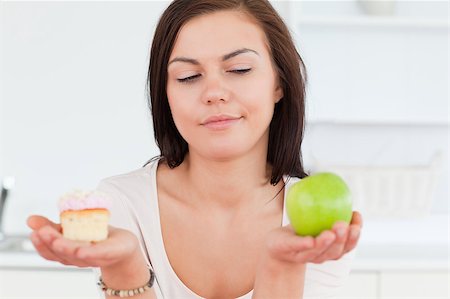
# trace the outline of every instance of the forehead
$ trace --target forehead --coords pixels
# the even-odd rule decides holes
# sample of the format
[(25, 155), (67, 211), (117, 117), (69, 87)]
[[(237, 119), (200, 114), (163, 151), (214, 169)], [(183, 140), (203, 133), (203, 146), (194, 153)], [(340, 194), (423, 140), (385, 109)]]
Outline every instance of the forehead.
[(268, 43), (264, 32), (260, 26), (253, 19), (243, 12), (235, 11), (220, 11), (196, 17), (187, 22), (179, 31), (170, 59), (177, 56), (186, 56), (194, 58), (216, 58), (230, 52), (243, 48), (247, 48), (255, 50), (264, 56), (268, 55)]

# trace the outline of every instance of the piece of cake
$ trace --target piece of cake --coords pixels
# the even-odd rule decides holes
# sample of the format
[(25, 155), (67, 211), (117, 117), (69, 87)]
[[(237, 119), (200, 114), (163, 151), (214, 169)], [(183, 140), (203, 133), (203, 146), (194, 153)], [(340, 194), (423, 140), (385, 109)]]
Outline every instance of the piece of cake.
[(85, 192), (77, 190), (62, 196), (59, 201), (60, 219), (62, 228), (63, 236), (68, 239), (80, 241), (98, 241), (105, 240), (108, 236), (108, 227), (110, 203), (106, 195), (97, 191)]

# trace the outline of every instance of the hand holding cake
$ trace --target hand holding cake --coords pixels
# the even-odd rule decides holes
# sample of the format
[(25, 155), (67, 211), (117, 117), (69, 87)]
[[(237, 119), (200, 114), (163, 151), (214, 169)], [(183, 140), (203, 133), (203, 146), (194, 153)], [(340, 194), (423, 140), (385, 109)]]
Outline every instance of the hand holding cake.
[(114, 208), (109, 197), (104, 193), (97, 191), (84, 192), (78, 190), (66, 194), (61, 197), (58, 204), (61, 223), (56, 223), (43, 216), (37, 215), (28, 216), (27, 223), (32, 230), (30, 238), (39, 255), (48, 260), (58, 262), (62, 264), (86, 268), (90, 267), (99, 268), (101, 273), (98, 284), (100, 289), (105, 292), (105, 298), (127, 297), (135, 294), (139, 298), (155, 299), (156, 295), (152, 288), (155, 277), (154, 272), (148, 268), (146, 259), (141, 249), (136, 235), (130, 230), (108, 225), (110, 212)]
[(111, 207), (111, 202), (106, 194), (96, 191), (83, 192), (78, 190), (63, 195), (58, 202), (61, 223), (56, 223), (43, 216), (33, 215), (28, 218), (27, 224), (33, 231), (30, 238), (38, 253), (46, 259), (59, 262), (65, 265), (72, 265), (80, 267), (112, 267), (136, 264), (134, 261), (144, 264), (142, 254), (139, 249), (138, 241), (135, 235), (127, 230), (108, 225)]

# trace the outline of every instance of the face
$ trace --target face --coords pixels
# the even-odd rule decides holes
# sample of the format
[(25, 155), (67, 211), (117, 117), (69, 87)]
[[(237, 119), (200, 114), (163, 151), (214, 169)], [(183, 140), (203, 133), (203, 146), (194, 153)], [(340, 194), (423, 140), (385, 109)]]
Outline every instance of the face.
[(269, 127), (273, 114), (275, 105), (283, 96), (272, 61), (264, 32), (253, 20), (243, 13), (234, 11), (221, 11), (193, 18), (181, 28), (169, 60), (167, 90), (168, 99), (175, 125), (189, 146), (189, 152), (214, 159), (230, 159), (258, 151), (263, 154), (267, 153)]

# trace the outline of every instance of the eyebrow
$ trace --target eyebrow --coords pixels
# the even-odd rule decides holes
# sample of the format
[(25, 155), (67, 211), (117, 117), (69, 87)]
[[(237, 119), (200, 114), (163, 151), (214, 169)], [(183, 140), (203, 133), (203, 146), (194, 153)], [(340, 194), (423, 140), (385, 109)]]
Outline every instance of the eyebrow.
[[(245, 53), (253, 53), (259, 56), (258, 52), (254, 50), (246, 48), (242, 48), (229, 53), (222, 56), (222, 61), (225, 61), (230, 59), (238, 55)], [(173, 63), (176, 62), (183, 62), (192, 64), (196, 65), (200, 65), (199, 61), (191, 58), (183, 57), (176, 57), (168, 63), (168, 66)]]

